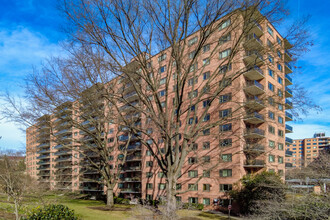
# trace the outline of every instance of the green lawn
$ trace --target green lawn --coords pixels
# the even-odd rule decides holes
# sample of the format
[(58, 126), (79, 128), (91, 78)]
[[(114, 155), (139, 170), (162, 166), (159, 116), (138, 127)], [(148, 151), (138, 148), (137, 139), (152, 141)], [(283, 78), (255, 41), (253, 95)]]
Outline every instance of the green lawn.
[[(73, 199), (66, 196), (47, 195), (40, 199), (33, 197), (26, 199), (24, 204), (24, 208), (21, 214), (24, 214), (24, 212), (38, 206), (41, 206), (45, 203), (50, 203), (61, 204), (65, 205), (74, 210), (77, 215), (82, 219), (103, 220), (115, 220), (132, 219), (146, 219), (146, 217), (151, 217), (147, 219), (157, 219), (158, 215), (153, 213), (149, 210), (145, 208), (140, 206), (128, 205), (122, 205), (116, 204), (114, 209), (112, 210), (107, 209), (103, 201), (99, 201), (91, 200)], [(221, 217), (217, 215), (195, 210), (179, 210), (177, 214), (181, 217), (185, 219), (197, 219), (203, 220), (228, 219), (225, 217)], [(14, 219), (14, 215), (9, 214), (13, 212), (13, 204), (7, 202), (5, 197), (0, 197), (0, 219)]]

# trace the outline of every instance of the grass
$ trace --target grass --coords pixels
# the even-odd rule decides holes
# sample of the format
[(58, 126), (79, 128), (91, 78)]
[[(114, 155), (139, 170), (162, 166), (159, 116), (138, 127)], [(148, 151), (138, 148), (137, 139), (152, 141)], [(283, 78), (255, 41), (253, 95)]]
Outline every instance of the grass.
[[(149, 210), (145, 208), (140, 206), (128, 205), (124, 205), (116, 204), (114, 208), (110, 210), (106, 207), (104, 202), (100, 201), (92, 200), (74, 199), (74, 198), (62, 195), (63, 196), (49, 195), (44, 195), (42, 198), (42, 202), (34, 197), (28, 197), (24, 202), (24, 210), (30, 210), (35, 207), (40, 206), (44, 203), (62, 204), (67, 206), (75, 211), (76, 215), (82, 219), (102, 220), (106, 220), (110, 219), (112, 220), (135, 219), (145, 219), (147, 216), (153, 219), (157, 219), (158, 215), (156, 215)], [(216, 215), (209, 213), (196, 210), (180, 210), (176, 213), (184, 219), (209, 220), (220, 219), (227, 219), (227, 218)], [(13, 204), (7, 202), (6, 197), (0, 196), (0, 219), (14, 219), (13, 210)], [(24, 214), (23, 210), (20, 214)]]

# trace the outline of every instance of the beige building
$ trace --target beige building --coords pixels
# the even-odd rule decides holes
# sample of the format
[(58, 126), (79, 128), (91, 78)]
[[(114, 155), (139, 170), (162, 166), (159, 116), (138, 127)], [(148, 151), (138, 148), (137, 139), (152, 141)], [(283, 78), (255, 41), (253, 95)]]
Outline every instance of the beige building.
[(293, 140), (292, 144), (287, 145), (286, 148), (287, 150), (292, 152), (292, 156), (286, 158), (286, 163), (287, 163), (291, 164), (289, 168), (298, 168), (307, 166), (310, 163), (317, 158), (322, 151), (328, 148), (329, 148), (330, 142), (330, 138), (325, 136), (325, 133), (315, 133), (313, 137), (314, 138), (310, 138), (298, 139)]
[[(212, 35), (199, 55), (194, 68), (203, 67), (203, 73), (188, 79), (186, 90), (187, 100), (193, 99), (207, 87), (206, 83), (211, 73), (219, 69), (219, 76), (215, 79), (220, 80), (225, 72), (229, 77), (242, 69), (248, 69), (221, 92), (217, 100), (212, 103), (207, 114), (202, 118), (203, 108), (208, 104), (207, 99), (194, 107), (195, 117), (184, 116), (187, 120), (181, 123), (187, 125), (194, 124), (194, 120), (203, 120), (206, 124), (220, 119), (224, 122), (219, 126), (203, 130), (201, 135), (192, 145), (178, 180), (177, 190), (184, 192), (176, 197), (183, 202), (200, 203), (211, 205), (213, 200), (219, 198), (226, 198), (225, 193), (232, 189), (233, 185), (245, 175), (266, 170), (277, 172), (283, 177), (285, 170), (285, 145), (292, 141), (284, 136), (292, 131), (292, 127), (285, 124), (293, 118), (286, 110), (292, 108), (292, 104), (288, 98), (292, 97), (292, 91), (287, 87), (293, 83), (289, 75), (293, 71), (289, 63), (292, 59), (290, 53), (286, 50), (291, 47), (268, 21), (253, 22), (242, 46), (242, 51), (236, 54), (233, 62), (219, 67), (219, 62), (230, 55), (232, 44), (240, 29), (224, 34), (234, 21), (227, 17), (219, 21), (219, 30)], [(74, 104), (70, 103), (67, 108), (57, 109), (51, 117), (42, 117), (39, 123), (27, 130), (27, 150), (31, 164), (28, 168), (29, 174), (38, 176), (39, 180), (49, 182), (51, 189), (59, 189), (80, 190), (86, 192), (102, 192), (104, 187), (87, 180), (78, 174), (82, 168), (81, 163), (83, 159), (75, 149), (73, 140), (77, 138), (89, 138), (80, 131), (69, 126), (65, 119), (75, 112)], [(165, 186), (165, 176), (159, 169), (150, 152), (141, 143), (138, 138), (133, 138), (128, 148), (130, 155), (127, 159), (120, 176), (121, 180), (115, 194), (128, 198), (137, 197), (156, 199), (164, 194)], [(160, 80), (160, 84), (166, 77), (167, 62), (171, 48), (168, 49), (150, 58), (153, 68), (165, 75)], [(119, 80), (118, 86), (124, 97), (130, 98), (131, 105), (140, 102), (133, 88), (124, 81)], [(194, 51), (194, 44), (198, 41), (199, 31), (187, 38), (189, 47), (186, 54), (188, 60)], [(159, 91), (160, 97), (167, 91), (170, 101), (174, 96), (174, 87), (175, 77), (170, 77), (169, 86), (172, 90), (165, 91), (161, 84)], [(61, 137), (62, 144), (53, 143), (46, 122), (54, 124), (55, 137)], [(153, 125), (148, 123), (147, 119), (142, 116), (137, 116), (141, 118), (141, 125), (153, 132)], [(99, 174), (92, 172), (84, 172), (83, 176), (88, 175), (90, 179), (99, 179)], [(211, 52), (221, 42), (217, 58), (211, 57)], [(125, 143), (128, 137), (124, 134), (119, 137), (119, 142)], [(130, 106), (121, 106), (120, 111), (130, 111)], [(110, 133), (106, 135), (110, 144), (114, 135)], [(155, 138), (161, 146), (162, 141), (155, 132)], [(163, 103), (170, 110), (173, 102)], [(71, 150), (66, 149), (63, 145), (72, 145)], [(116, 130), (117, 126), (113, 124), (110, 129)], [(158, 153), (162, 155), (162, 147)], [(152, 140), (145, 140), (152, 144)], [(121, 154), (117, 152), (116, 157)]]

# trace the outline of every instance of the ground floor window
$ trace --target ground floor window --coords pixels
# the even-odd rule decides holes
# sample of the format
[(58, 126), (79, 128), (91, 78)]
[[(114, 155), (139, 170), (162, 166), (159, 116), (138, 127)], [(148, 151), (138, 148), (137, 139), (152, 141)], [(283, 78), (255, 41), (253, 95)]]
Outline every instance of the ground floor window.
[(192, 203), (197, 204), (198, 202), (198, 197), (189, 197), (188, 200), (189, 203)]

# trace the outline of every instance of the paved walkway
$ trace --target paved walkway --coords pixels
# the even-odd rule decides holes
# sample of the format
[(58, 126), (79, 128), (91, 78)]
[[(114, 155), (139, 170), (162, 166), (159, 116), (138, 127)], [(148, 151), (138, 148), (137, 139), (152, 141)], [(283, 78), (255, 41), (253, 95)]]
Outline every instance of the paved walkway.
[[(215, 211), (211, 210), (206, 212), (210, 213), (223, 217), (228, 217), (228, 214), (227, 214), (217, 211)], [(243, 220), (243, 218), (234, 216), (230, 216), (231, 219), (238, 220)]]

